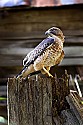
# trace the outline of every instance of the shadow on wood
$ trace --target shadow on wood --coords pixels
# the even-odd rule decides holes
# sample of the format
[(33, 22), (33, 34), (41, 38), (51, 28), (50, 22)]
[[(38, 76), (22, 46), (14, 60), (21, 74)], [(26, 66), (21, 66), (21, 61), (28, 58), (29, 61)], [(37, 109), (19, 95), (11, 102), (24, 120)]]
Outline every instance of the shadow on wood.
[(49, 78), (41, 76), (41, 74), (32, 76), (26, 80), (21, 79), (17, 80), (16, 78), (9, 78), (8, 81), (8, 121), (10, 124), (11, 125), (53, 125), (57, 124), (58, 125), (60, 124), (60, 120), (54, 120), (53, 121), (54, 117), (58, 116), (60, 112), (64, 109), (68, 108), (68, 105), (65, 98), (69, 93), (68, 76), (67, 72), (65, 72), (65, 73), (61, 78), (57, 78), (56, 74), (54, 78)]

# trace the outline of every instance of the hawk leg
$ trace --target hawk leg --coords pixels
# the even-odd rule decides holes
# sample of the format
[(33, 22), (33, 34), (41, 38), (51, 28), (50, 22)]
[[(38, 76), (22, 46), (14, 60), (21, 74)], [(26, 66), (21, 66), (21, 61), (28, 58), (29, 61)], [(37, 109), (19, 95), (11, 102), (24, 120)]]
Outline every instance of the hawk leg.
[(47, 74), (48, 74), (48, 76), (53, 78), (54, 77), (50, 74), (48, 69), (50, 68), (47, 69), (43, 67), (43, 71)]
[[(47, 67), (44, 68), (49, 72), (50, 68), (48, 65)], [(41, 73), (43, 74), (47, 74), (42, 68)]]

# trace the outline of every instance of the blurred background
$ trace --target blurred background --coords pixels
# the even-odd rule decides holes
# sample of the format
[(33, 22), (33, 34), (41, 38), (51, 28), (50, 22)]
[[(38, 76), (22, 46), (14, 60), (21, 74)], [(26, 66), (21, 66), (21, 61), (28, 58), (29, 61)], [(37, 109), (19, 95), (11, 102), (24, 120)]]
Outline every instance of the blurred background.
[(34, 6), (39, 7), (44, 6), (42, 7), (47, 6), (56, 6), (63, 5), (72, 4), (83, 3), (83, 0), (49, 0), (51, 1), (47, 0), (0, 0), (0, 7), (2, 7), (15, 6), (23, 5)]
[(61, 64), (58, 66), (52, 67), (50, 72), (53, 74), (57, 73), (59, 77), (63, 73), (66, 68), (70, 77), (70, 87), (75, 90), (78, 91), (76, 84), (78, 82), (80, 89), (80, 90), (83, 95), (83, 4), (83, 0), (49, 0), (51, 1), (45, 0), (0, 0), (0, 125), (7, 125), (7, 84), (8, 78), (16, 76), (20, 71), (22, 68), (22, 61), (25, 56), (29, 52), (45, 38), (46, 38), (44, 32), (51, 27), (54, 26), (61, 28), (65, 36), (65, 41), (64, 45), (65, 57)]

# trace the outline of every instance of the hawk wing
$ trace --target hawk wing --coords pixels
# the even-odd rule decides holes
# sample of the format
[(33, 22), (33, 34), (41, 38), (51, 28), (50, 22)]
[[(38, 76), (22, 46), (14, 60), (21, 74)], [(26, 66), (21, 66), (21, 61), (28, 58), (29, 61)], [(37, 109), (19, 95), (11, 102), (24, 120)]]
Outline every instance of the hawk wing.
[(28, 54), (27, 55), (24, 59), (23, 61), (23, 65), (26, 67), (30, 66), (29, 65), (34, 63), (34, 62), (37, 58), (39, 56), (44, 52), (44, 50), (52, 44), (54, 43), (55, 39), (50, 37), (49, 37), (45, 39), (37, 46), (37, 47)]

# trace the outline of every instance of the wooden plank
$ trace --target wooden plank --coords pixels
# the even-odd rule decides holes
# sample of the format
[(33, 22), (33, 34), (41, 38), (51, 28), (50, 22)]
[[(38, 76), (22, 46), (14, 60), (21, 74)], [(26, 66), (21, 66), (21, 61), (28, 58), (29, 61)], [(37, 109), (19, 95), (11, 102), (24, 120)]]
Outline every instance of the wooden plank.
[[(9, 36), (18, 36), (14, 34), (19, 34), (21, 36), (25, 34), (32, 33), (34, 34), (34, 32), (44, 32), (50, 27), (54, 26), (61, 27), (61, 29), (66, 30), (70, 30), (70, 34), (75, 34), (74, 30), (75, 31), (80, 33), (77, 34), (82, 35), (83, 35), (83, 32), (78, 32), (82, 30), (83, 30), (82, 19), (83, 21), (83, 3), (82, 5), (78, 5), (74, 6), (73, 5), (67, 8), (66, 9), (64, 5), (62, 8), (58, 7), (54, 8), (43, 8), (32, 9), (34, 8), (28, 9), (23, 9), (23, 11), (18, 9), (19, 10), (15, 11), (9, 10), (11, 11), (6, 10), (6, 12), (2, 12), (0, 20), (0, 32), (1, 36), (8, 36), (9, 33)], [(78, 15), (80, 16), (77, 16)]]
[(72, 109), (76, 116), (80, 124), (81, 125), (83, 124), (83, 104), (81, 103), (83, 100), (83, 99), (79, 97), (78, 93), (74, 91), (75, 92), (71, 91), (69, 96), (66, 97), (68, 98), (66, 98), (69, 104), (71, 109)]
[(75, 115), (73, 111), (69, 109), (65, 110), (61, 112), (61, 117), (66, 118), (65, 121), (65, 125), (81, 125)]
[[(17, 48), (15, 44), (14, 47), (0, 48), (0, 51), (3, 56), (7, 56), (6, 55), (10, 57), (13, 56), (15, 57), (16, 56), (24, 57), (25, 56), (31, 51), (35, 48), (25, 48), (21, 46), (20, 48), (20, 46), (18, 47)], [(71, 46), (67, 47), (69, 46), (65, 47), (64, 48), (65, 56), (66, 58), (70, 57), (68, 58), (72, 57), (70, 58), (75, 57), (73, 58), (78, 57), (83, 57), (83, 47), (81, 46), (73, 46), (75, 47)]]
[(75, 57), (79, 58), (77, 57), (83, 57), (83, 46), (71, 46), (67, 47), (64, 47), (65, 57), (68, 58), (77, 58)]
[(63, 66), (72, 66), (73, 65), (74, 66), (79, 65), (83, 65), (83, 58), (67, 58), (63, 60), (60, 65)]
[(6, 98), (6, 91), (0, 91), (0, 97), (1, 97), (5, 96)]
[[(28, 40), (26, 41), (36, 39), (41, 39), (46, 37), (46, 35), (44, 34), (47, 29), (46, 29), (42, 31), (39, 30), (35, 31), (34, 29), (33, 34), (32, 36), (32, 31), (30, 32), (17, 32), (17, 31), (13, 33), (12, 31), (10, 32), (6, 32), (4, 29), (4, 34), (2, 33), (0, 33), (0, 40), (5, 40), (3, 41), (7, 40), (5, 41), (10, 40), (10, 41), (15, 40)], [(83, 29), (77, 29), (79, 30), (75, 29), (74, 30), (68, 29), (68, 30), (63, 28), (63, 30), (62, 28), (63, 32), (67, 39), (70, 39), (71, 42), (71, 39), (75, 38), (73, 37), (77, 38), (81, 39), (83, 36)], [(79, 39), (75, 40), (77, 41)]]
[[(0, 66), (10, 66), (8, 65), (13, 66), (22, 66), (22, 61), (23, 59), (26, 55), (28, 53), (32, 50), (34, 49), (32, 48), (27, 48), (19, 47), (15, 47), (11, 48), (13, 47), (10, 47), (6, 48), (1, 48), (0, 50), (1, 54), (0, 57), (1, 61), (0, 62)], [(64, 47), (65, 57), (61, 63), (61, 65), (83, 65), (83, 47), (79, 46), (78, 47), (76, 46), (72, 47), (74, 46), (69, 46), (71, 47)]]
[[(82, 67), (83, 63), (83, 58), (64, 58), (63, 61), (58, 65), (63, 66), (72, 66), (73, 65), (74, 66), (79, 65), (77, 66), (81, 65)], [(0, 65), (1, 67), (6, 66), (22, 66), (22, 60), (20, 60), (21, 58), (17, 59), (17, 60), (13, 58), (9, 58), (11, 59), (7, 61), (9, 62), (5, 62), (8, 60), (5, 59), (0, 62)], [(1, 59), (2, 59), (2, 58), (1, 57)], [(22, 59), (23, 59), (24, 58), (22, 58)], [(12, 60), (13, 60), (13, 61), (12, 62)]]
[[(82, 23), (83, 16), (82, 18), (83, 15), (82, 14), (83, 9), (80, 9), (79, 7), (79, 11), (76, 11), (78, 10), (74, 8), (72, 9), (67, 9), (69, 8), (60, 10), (58, 9), (57, 11), (55, 8), (55, 10), (51, 8), (52, 9), (46, 10), (41, 10), (37, 11), (39, 10), (32, 11), (34, 10), (25, 11), (25, 12), (23, 11), (13, 12), (13, 16), (12, 13), (12, 12), (7, 13), (10, 15), (6, 16), (5, 15), (5, 20), (2, 18), (0, 19), (4, 21), (1, 23), (0, 24), (1, 30), (0, 28), (0, 32), (4, 25), (4, 28), (7, 28), (6, 31), (9, 29), (12, 31), (13, 30), (20, 28), (22, 31), (22, 27), (23, 28), (28, 25), (25, 24), (32, 24), (32, 27), (35, 25), (34, 29), (35, 28), (37, 28), (36, 26), (39, 25), (39, 28), (37, 29), (40, 29), (41, 24), (44, 28), (43, 24), (46, 23), (48, 23), (45, 25), (49, 25), (54, 23), (54, 19), (55, 21), (55, 25), (57, 21), (57, 25), (62, 25), (62, 23), (64, 24), (65, 22), (65, 26), (63, 27), (67, 27), (68, 24), (69, 26), (69, 20), (70, 22), (70, 27), (72, 23), (73, 22), (75, 23), (72, 26), (73, 29), (74, 27), (78, 22), (79, 20), (79, 26), (81, 29), (80, 25), (81, 26), (82, 26), (81, 22)], [(29, 25), (28, 29), (26, 29), (27, 27), (25, 28), (26, 30), (27, 32), (27, 30), (30, 31), (32, 30), (32, 28), (31, 29)], [(75, 11), (76, 13), (80, 15), (76, 17)], [(59, 18), (60, 19), (62, 20), (61, 24), (60, 22)], [(11, 30), (10, 27), (14, 28)], [(18, 27), (14, 27), (15, 25)], [(43, 15), (44, 13), (45, 15), (45, 16)], [(50, 16), (47, 15), (50, 14)], [(56, 16), (53, 15), (56, 14)], [(81, 19), (79, 18), (82, 17)], [(74, 22), (75, 21), (76, 19), (76, 22)], [(58, 16), (60, 15), (60, 17)], [(65, 16), (66, 14), (66, 18)], [(73, 14), (73, 18), (72, 16)], [(20, 17), (20, 21), (19, 19)], [(9, 24), (9, 28), (8, 27)], [(21, 24), (21, 28), (20, 26)], [(78, 27), (77, 25), (76, 27)], [(59, 15), (58, 14), (59, 12)], [(13, 26), (12, 25), (13, 23)]]
[[(1, 67), (6, 66), (22, 66), (22, 63), (23, 57), (17, 56), (16, 58), (14, 57), (12, 56), (14, 55), (10, 56), (10, 58), (8, 57), (7, 59), (7, 56), (2, 57), (1, 59), (2, 61), (1, 60), (0, 65)], [(63, 66), (72, 66), (73, 65), (74, 66), (79, 65), (77, 66), (81, 65), (82, 67), (83, 63), (83, 58), (79, 57), (80, 58), (64, 58), (63, 61), (58, 65)], [(5, 57), (6, 57), (6, 58), (5, 59)]]
[[(16, 47), (25, 47), (30, 48), (28, 47), (32, 48), (31, 47), (33, 48), (40, 43), (43, 39), (47, 37), (47, 36), (39, 38), (35, 38), (33, 37), (28, 39), (27, 37), (27, 39), (23, 39), (19, 38), (18, 40), (18, 38), (14, 39), (16, 38), (12, 39), (14, 38), (10, 39), (12, 38), (8, 39), (10, 38), (4, 40), (2, 40), (4, 39), (0, 40), (0, 46), (3, 48), (11, 47), (9, 48)], [(65, 46), (69, 46), (67, 45), (71, 46), (74, 45), (72, 46), (78, 45), (79, 46), (83, 46), (83, 37), (77, 36), (78, 37), (74, 36), (76, 37), (72, 36), (74, 37), (66, 37), (65, 39), (65, 43), (64, 41)]]

